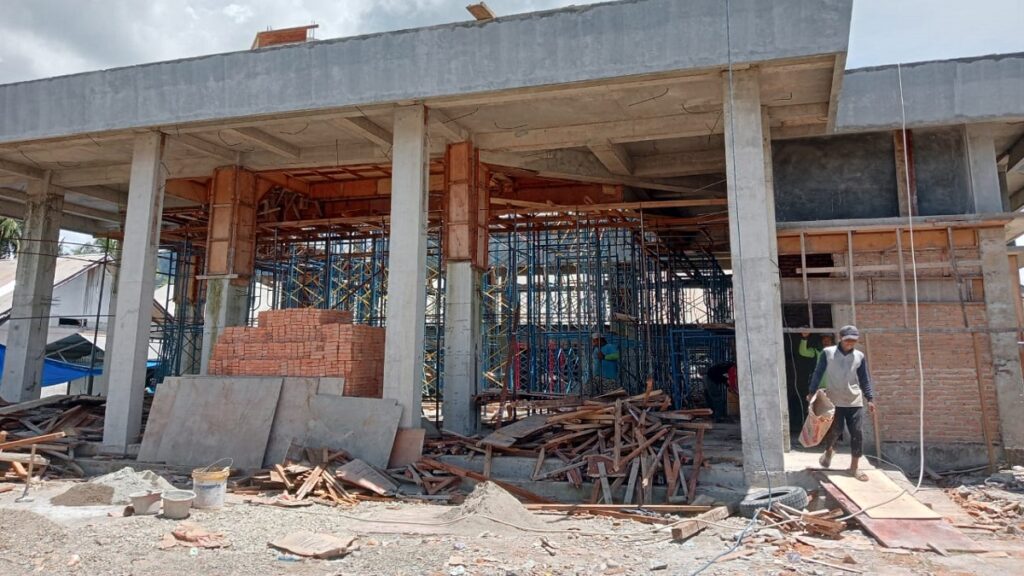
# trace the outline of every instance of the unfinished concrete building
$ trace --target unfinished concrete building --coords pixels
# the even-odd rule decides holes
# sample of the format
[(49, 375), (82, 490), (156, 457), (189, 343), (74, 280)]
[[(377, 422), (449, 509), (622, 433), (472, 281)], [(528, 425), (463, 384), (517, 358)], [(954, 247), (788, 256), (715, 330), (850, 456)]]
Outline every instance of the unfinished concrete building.
[(480, 406), (501, 396), (548, 399), (587, 392), (593, 331), (615, 339), (622, 351), (621, 385), (637, 393), (650, 379), (681, 407), (703, 403), (701, 378), (711, 363), (736, 359), (745, 472), (753, 482), (786, 470), (791, 405), (798, 409), (808, 370), (793, 354), (799, 333), (826, 334), (851, 321), (858, 324), (877, 384), (881, 427), (872, 432), (897, 459), (915, 455), (919, 412), (916, 319), (920, 320), (928, 456), (950, 467), (1001, 456), (1018, 460), (1024, 447), (1024, 387), (1018, 343), (1022, 316), (1016, 252), (1006, 247), (1020, 232), (1015, 210), (1024, 200), (1024, 54), (845, 71), (852, 0), (626, 1), (334, 40), (313, 41), (0, 86), (0, 211), (24, 220), (27, 249), (19, 263), (1, 396), (9, 403), (37, 398), (49, 300), (58, 232), (62, 228), (123, 239), (105, 377), (105, 448), (122, 455), (139, 439), (157, 253), (174, 255), (176, 319), (196, 344), (178, 355), (167, 373), (206, 372), (223, 331), (256, 323), (256, 308), (318, 308), (350, 311), (356, 323), (385, 328), (380, 394), (402, 403), (402, 427), (419, 427), (423, 404), (440, 406), (444, 428), (467, 435), (478, 430)]

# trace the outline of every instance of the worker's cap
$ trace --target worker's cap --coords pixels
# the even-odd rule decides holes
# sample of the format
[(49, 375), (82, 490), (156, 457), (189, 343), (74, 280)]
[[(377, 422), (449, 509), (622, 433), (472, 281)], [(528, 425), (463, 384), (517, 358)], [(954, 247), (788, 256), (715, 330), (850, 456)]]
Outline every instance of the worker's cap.
[(839, 334), (841, 340), (852, 340), (854, 341), (859, 340), (859, 331), (855, 326), (851, 325), (847, 325), (840, 329)]
[(602, 333), (598, 332), (595, 332), (591, 334), (591, 338), (592, 340), (596, 339), (600, 339), (604, 337)]

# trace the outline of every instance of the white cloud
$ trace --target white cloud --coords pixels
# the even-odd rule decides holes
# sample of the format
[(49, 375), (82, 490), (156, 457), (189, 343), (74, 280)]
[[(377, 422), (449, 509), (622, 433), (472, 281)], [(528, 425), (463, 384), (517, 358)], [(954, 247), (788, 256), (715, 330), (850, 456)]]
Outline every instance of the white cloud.
[(222, 12), (237, 24), (242, 24), (250, 20), (254, 15), (252, 9), (248, 6), (236, 4), (230, 4), (223, 8)]

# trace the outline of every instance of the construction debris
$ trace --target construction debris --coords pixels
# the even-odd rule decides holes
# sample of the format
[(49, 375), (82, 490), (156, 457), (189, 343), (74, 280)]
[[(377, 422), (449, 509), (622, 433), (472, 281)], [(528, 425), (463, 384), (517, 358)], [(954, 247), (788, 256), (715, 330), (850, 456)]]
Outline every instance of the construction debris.
[[(473, 448), (485, 454), (484, 477), (488, 476), (490, 461), (495, 453), (536, 457), (536, 464), (532, 480), (563, 479), (580, 488), (586, 478), (594, 481), (590, 502), (650, 504), (654, 502), (654, 484), (665, 485), (667, 503), (688, 503), (694, 498), (699, 475), (705, 463), (703, 452), (704, 434), (713, 424), (697, 419), (713, 414), (710, 409), (670, 410), (671, 399), (660, 390), (650, 390), (646, 393), (628, 397), (620, 390), (575, 406), (560, 409), (552, 416), (534, 415), (505, 426), (488, 435)], [(544, 464), (550, 461), (559, 462), (559, 466), (544, 472)]]
[(1010, 469), (1003, 470), (988, 477), (981, 483), (961, 486), (947, 491), (950, 497), (966, 510), (976, 522), (966, 527), (1017, 536), (1024, 535), (1024, 467), (1015, 466)]
[(157, 546), (160, 550), (167, 550), (177, 546), (205, 548), (224, 548), (230, 546), (224, 534), (210, 532), (193, 522), (182, 522), (169, 534), (165, 534)]
[[(99, 442), (102, 438), (105, 399), (97, 397), (61, 395), (0, 407), (0, 480), (25, 480), (28, 476), (26, 465), (32, 462), (39, 477), (45, 474), (82, 477), (84, 473), (74, 461), (76, 448), (86, 442)], [(37, 456), (27, 454), (34, 448)]]
[(358, 549), (357, 536), (346, 531), (340, 535), (336, 534), (324, 534), (302, 531), (279, 538), (268, 543), (270, 547), (299, 556), (326, 559), (340, 558)]

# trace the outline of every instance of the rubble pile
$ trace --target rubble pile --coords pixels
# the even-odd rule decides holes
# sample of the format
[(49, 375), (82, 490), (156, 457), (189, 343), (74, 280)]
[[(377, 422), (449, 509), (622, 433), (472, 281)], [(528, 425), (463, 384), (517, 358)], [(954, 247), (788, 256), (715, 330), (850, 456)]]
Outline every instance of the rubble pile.
[(980, 484), (965, 484), (947, 491), (951, 498), (959, 504), (976, 521), (972, 527), (1017, 536), (1024, 535), (1024, 466), (1015, 466), (1010, 469), (1003, 470), (988, 477)]

